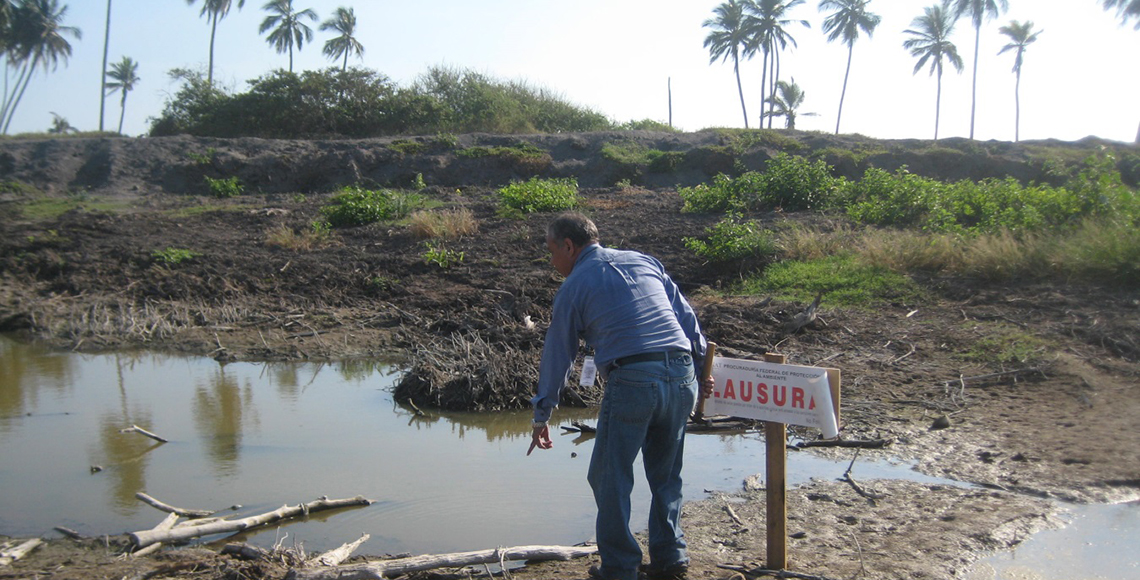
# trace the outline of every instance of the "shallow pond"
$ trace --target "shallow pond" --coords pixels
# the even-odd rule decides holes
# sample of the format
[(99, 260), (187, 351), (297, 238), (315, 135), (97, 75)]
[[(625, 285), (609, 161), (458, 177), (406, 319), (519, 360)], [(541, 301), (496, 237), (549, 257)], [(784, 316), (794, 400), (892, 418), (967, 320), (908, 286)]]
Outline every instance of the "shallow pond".
[[(317, 513), (304, 521), (269, 527), (241, 539), (260, 546), (299, 545), (310, 551), (330, 549), (367, 533), (372, 537), (358, 552), (368, 554), (461, 551), (530, 544), (573, 544), (592, 538), (594, 507), (585, 476), (593, 439), (555, 429), (555, 448), (528, 456), (530, 412), (436, 413), (421, 418), (393, 402), (390, 389), (398, 378), (391, 366), (373, 363), (218, 363), (210, 359), (139, 352), (89, 355), (52, 351), (0, 336), (0, 499), (0, 534), (16, 536), (51, 535), (58, 525), (89, 535), (115, 534), (151, 528), (166, 516), (135, 498), (140, 490), (173, 506), (247, 516), (316, 499), (364, 496), (378, 502), (366, 508)], [(764, 444), (759, 435), (693, 435), (686, 442), (685, 493), (688, 499), (702, 499), (708, 491), (736, 491), (746, 477), (764, 470)], [(847, 469), (847, 461), (835, 462), (804, 453), (790, 453), (787, 461), (790, 486), (814, 477), (837, 478)], [(895, 478), (946, 482), (918, 474), (902, 463), (861, 461), (853, 469), (862, 478)], [(643, 478), (634, 491), (634, 522), (644, 521), (649, 497)], [(555, 419), (565, 424), (574, 419), (593, 423), (594, 410), (558, 409)], [(169, 439), (169, 444), (119, 430), (136, 425)], [(1128, 512), (1135, 540), (1138, 517), (1134, 508)]]

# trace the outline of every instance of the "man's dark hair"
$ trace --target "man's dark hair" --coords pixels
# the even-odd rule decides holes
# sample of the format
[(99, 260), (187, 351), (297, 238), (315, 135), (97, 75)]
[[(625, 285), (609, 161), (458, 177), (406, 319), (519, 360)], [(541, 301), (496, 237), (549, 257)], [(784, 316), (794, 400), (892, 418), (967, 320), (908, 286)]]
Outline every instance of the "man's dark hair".
[(597, 242), (599, 238), (597, 227), (591, 220), (581, 213), (573, 212), (566, 212), (558, 216), (547, 225), (547, 238), (554, 240), (570, 239), (573, 244), (578, 247), (583, 247), (591, 243)]

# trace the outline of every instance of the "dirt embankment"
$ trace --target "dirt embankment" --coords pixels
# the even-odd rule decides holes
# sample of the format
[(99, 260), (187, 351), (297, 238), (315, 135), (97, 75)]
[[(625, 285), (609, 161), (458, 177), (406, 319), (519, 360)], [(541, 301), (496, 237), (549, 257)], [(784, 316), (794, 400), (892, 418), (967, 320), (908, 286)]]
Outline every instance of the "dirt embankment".
[[(199, 353), (223, 360), (404, 356), (412, 364), (436, 357), (440, 384), (462, 375), (484, 385), (511, 381), (511, 390), (418, 402), (496, 408), (522, 404), (531, 387), (558, 277), (548, 265), (542, 237), (548, 214), (511, 219), (498, 213), (496, 187), (533, 176), (578, 178), (585, 210), (595, 217), (606, 245), (641, 250), (660, 258), (693, 301), (708, 334), (728, 357), (753, 357), (768, 351), (787, 354), (790, 362), (838, 367), (843, 371), (843, 431), (849, 439), (887, 439), (889, 447), (861, 454), (913, 460), (921, 472), (975, 484), (971, 487), (859, 480), (876, 498), (859, 495), (847, 482), (814, 482), (789, 492), (791, 563), (797, 571), (837, 578), (949, 578), (984, 551), (1009, 547), (1048, 522), (1055, 500), (1108, 501), (1137, 497), (1140, 484), (1140, 291), (1081, 284), (991, 284), (973, 280), (926, 279), (923, 303), (893, 303), (873, 312), (830, 307), (825, 297), (818, 322), (792, 333), (785, 324), (807, 305), (710, 293), (701, 288), (726, 288), (739, 275), (704, 264), (683, 246), (683, 237), (699, 235), (719, 217), (683, 213), (676, 187), (700, 184), (719, 172), (758, 169), (781, 150), (823, 158), (852, 178), (871, 165), (949, 179), (1013, 176), (1027, 181), (1051, 179), (1057, 162), (1077, 162), (1102, 144), (871, 141), (860, 138), (766, 131), (746, 140), (730, 132), (692, 134), (619, 133), (533, 136), (462, 135), (389, 140), (309, 142), (205, 139), (61, 140), (0, 143), (0, 327), (80, 351), (135, 346)], [(446, 243), (465, 258), (447, 268), (425, 261), (423, 242), (404, 227), (388, 224), (336, 230), (330, 242), (300, 249), (269, 242), (273, 231), (306, 231), (336, 187), (352, 184), (400, 187), (414, 183), (418, 174), (428, 184), (425, 193), (445, 206), (468, 208), (479, 222), (479, 234)], [(0, 572), (7, 577), (280, 577), (285, 569), (266, 563), (252, 565), (191, 550), (133, 562), (116, 561), (103, 550), (82, 551), (61, 540)], [(764, 503), (756, 490), (687, 504), (686, 523), (696, 578), (725, 578), (718, 564), (753, 566), (763, 561)], [(1012, 327), (1046, 344), (1030, 364), (1003, 366), (974, 362), (961, 355), (994, 333)], [(515, 578), (586, 578), (587, 561), (530, 566)], [(44, 195), (79, 208), (41, 220), (15, 210)], [(777, 213), (749, 216), (767, 222), (793, 220), (825, 229), (838, 225), (840, 217)], [(208, 197), (207, 179), (239, 178), (246, 194), (226, 201)], [(166, 247), (191, 250), (196, 256), (175, 266), (154, 256)], [(626, 152), (662, 151), (653, 161), (614, 154), (614, 145)], [(457, 347), (482, 354), (475, 360), (440, 357)], [(849, 459), (852, 450), (815, 451)], [(1122, 160), (1136, 148), (1113, 146)], [(942, 416), (950, 427), (930, 428)]]

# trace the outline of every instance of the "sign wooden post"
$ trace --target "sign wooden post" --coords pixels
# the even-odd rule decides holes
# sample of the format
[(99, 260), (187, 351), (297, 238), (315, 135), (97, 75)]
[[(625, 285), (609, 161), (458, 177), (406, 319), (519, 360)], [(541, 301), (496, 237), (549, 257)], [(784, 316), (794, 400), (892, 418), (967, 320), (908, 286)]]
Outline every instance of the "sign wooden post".
[(786, 463), (787, 456), (786, 437), (788, 424), (819, 428), (827, 438), (838, 437), (839, 421), (840, 373), (839, 369), (787, 365), (785, 355), (769, 354), (763, 355), (763, 362), (717, 357), (712, 366), (715, 387), (712, 396), (702, 409), (710, 415), (724, 415), (762, 420), (765, 424), (766, 456), (767, 568), (782, 571), (788, 567), (786, 495), (787, 490)]
[[(786, 427), (785, 423), (765, 422), (766, 456), (767, 559), (766, 564), (769, 569), (780, 570), (787, 568), (786, 487)], [(763, 358), (767, 362), (782, 364), (786, 361), (785, 355), (765, 354)]]

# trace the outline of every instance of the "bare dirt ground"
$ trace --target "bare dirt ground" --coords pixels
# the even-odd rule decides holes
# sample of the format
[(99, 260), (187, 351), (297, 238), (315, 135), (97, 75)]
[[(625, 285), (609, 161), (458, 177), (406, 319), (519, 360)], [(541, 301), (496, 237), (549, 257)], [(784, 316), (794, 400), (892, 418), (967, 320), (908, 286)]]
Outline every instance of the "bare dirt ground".
[[(191, 139), (12, 143), (0, 145), (0, 179), (32, 185), (53, 199), (78, 201), (80, 208), (46, 220), (29, 218), (13, 208), (37, 195), (13, 190), (0, 195), (0, 329), (82, 351), (137, 347), (197, 353), (224, 361), (392, 357), (416, 362), (458, 336), (513, 355), (519, 370), (517, 393), (485, 407), (526, 399), (558, 278), (548, 264), (541, 236), (549, 214), (511, 220), (497, 214), (496, 187), (522, 176), (583, 174), (583, 210), (594, 216), (606, 245), (644, 251), (660, 258), (693, 301), (708, 335), (726, 356), (746, 358), (779, 351), (792, 363), (836, 367), (843, 371), (843, 438), (887, 440), (886, 448), (859, 453), (914, 461), (919, 471), (971, 484), (958, 486), (856, 479), (865, 496), (847, 481), (817, 481), (789, 490), (789, 563), (794, 571), (830, 578), (954, 578), (986, 551), (1010, 549), (1034, 531), (1052, 525), (1055, 501), (1106, 502), (1135, 499), (1140, 493), (1140, 290), (1081, 283), (995, 283), (958, 279), (925, 279), (926, 299), (885, 305), (874, 311), (833, 308), (824, 296), (819, 321), (793, 334), (784, 324), (807, 305), (711, 292), (730, 287), (738, 273), (712, 269), (683, 247), (682, 237), (698, 235), (719, 216), (684, 214), (674, 184), (698, 183), (717, 167), (706, 159), (669, 176), (634, 173), (628, 186), (613, 186), (618, 169), (595, 159), (601, 144), (618, 136), (601, 134), (534, 138), (551, 156), (539, 167), (461, 160), (445, 152), (404, 159), (375, 142), (309, 143)], [(422, 172), (430, 198), (474, 212), (479, 234), (447, 244), (465, 260), (446, 269), (424, 262), (424, 245), (403, 226), (388, 224), (336, 230), (329, 243), (305, 250), (270, 245), (268, 233), (282, 226), (305, 231), (337, 183), (402, 184)], [(172, 549), (136, 560), (119, 558), (123, 538), (55, 540), (1, 570), (0, 578), (284, 578), (285, 562), (246, 561), (199, 548)], [(752, 568), (765, 563), (764, 491), (742, 486), (742, 491), (686, 504), (685, 523), (695, 578), (732, 578), (725, 565)], [(1010, 328), (1035, 337), (1041, 345), (1029, 360), (1001, 365), (973, 361), (962, 354)], [(591, 560), (535, 564), (512, 572), (513, 578), (585, 579)], [(204, 198), (198, 182), (210, 175), (240, 174), (251, 190), (237, 199)], [(767, 221), (794, 220), (831, 228), (842, 218), (775, 212), (751, 217)], [(659, 136), (655, 146), (691, 152), (709, 136)], [(198, 256), (179, 265), (162, 265), (152, 253), (170, 247), (191, 249)], [(989, 153), (979, 167), (1018, 167), (1014, 153), (997, 161)], [(854, 449), (795, 450), (851, 459)], [(203, 168), (186, 154), (213, 150), (214, 160)], [(772, 152), (756, 150), (738, 156), (746, 166)], [(494, 375), (494, 361), (478, 361), (484, 377)], [(491, 548), (472, 538), (472, 550)]]

